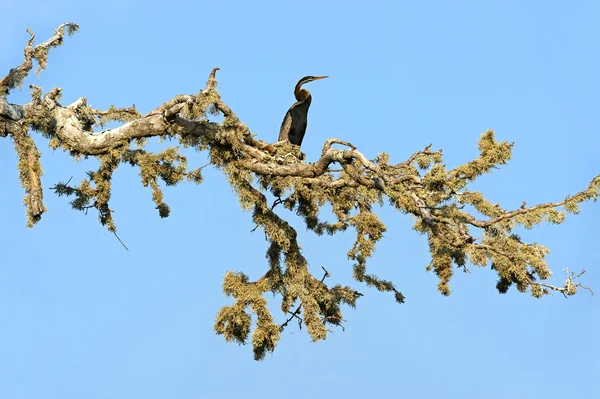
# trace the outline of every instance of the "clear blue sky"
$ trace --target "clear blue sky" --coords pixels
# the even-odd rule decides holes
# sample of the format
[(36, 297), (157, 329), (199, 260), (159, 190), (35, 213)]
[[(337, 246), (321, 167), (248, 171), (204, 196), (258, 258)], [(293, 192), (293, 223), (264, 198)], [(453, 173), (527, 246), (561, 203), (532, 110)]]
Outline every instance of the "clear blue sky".
[[(192, 398), (213, 397), (299, 397), (524, 398), (597, 397), (600, 391), (600, 309), (597, 298), (585, 292), (566, 300), (559, 294), (539, 300), (512, 290), (505, 296), (495, 292), (495, 275), (488, 268), (455, 274), (450, 298), (436, 292), (436, 276), (423, 270), (429, 261), (426, 239), (410, 230), (411, 219), (385, 207), (380, 212), (389, 229), (370, 263), (370, 271), (394, 281), (407, 298), (406, 305), (396, 305), (392, 297), (357, 285), (365, 294), (355, 310), (345, 309), (346, 331), (337, 330), (324, 342), (310, 343), (307, 333), (288, 327), (275, 353), (259, 364), (252, 359), (251, 347), (228, 344), (213, 333), (214, 316), (221, 306), (230, 302), (221, 291), (222, 276), (229, 270), (245, 270), (253, 279), (265, 271), (263, 234), (253, 232), (249, 213), (242, 212), (220, 172), (208, 170), (204, 184), (164, 190), (173, 215), (161, 221), (153, 207), (150, 191), (141, 187), (136, 171), (125, 165), (116, 174), (112, 208), (128, 253), (98, 222), (94, 212), (86, 216), (70, 209), (67, 200), (46, 191), (47, 216), (33, 229), (27, 229), (14, 152), (8, 139), (0, 142), (0, 397), (8, 399)], [(500, 139), (516, 142), (511, 163), (473, 185), (508, 208), (561, 199), (583, 188), (599, 172), (600, 3), (592, 1), (566, 3), (534, 1), (373, 2), (369, 5), (344, 1), (262, 2), (38, 1), (7, 1), (1, 7), (0, 76), (21, 62), (27, 26), (45, 41), (57, 25), (68, 20), (80, 24), (81, 32), (50, 53), (49, 70), (26, 81), (45, 88), (63, 87), (63, 104), (84, 96), (96, 108), (135, 105), (144, 113), (178, 94), (199, 92), (213, 66), (222, 68), (218, 75), (222, 97), (261, 139), (275, 140), (284, 113), (293, 102), (293, 85), (303, 75), (330, 75), (330, 79), (310, 84), (313, 97), (308, 135), (303, 146), (309, 160), (315, 159), (325, 138), (336, 137), (350, 141), (371, 158), (384, 149), (398, 162), (430, 143), (443, 150), (449, 168), (475, 158), (480, 133), (492, 127)], [(560, 268), (587, 269), (583, 282), (600, 292), (600, 257), (598, 251), (600, 204), (588, 204), (561, 226), (542, 226), (522, 234), (525, 239), (549, 245), (554, 285), (565, 280)], [(298, 225), (306, 257), (317, 274), (323, 264), (332, 275), (330, 282), (350, 283), (351, 263), (344, 257), (353, 236), (314, 238)], [(64, 154), (43, 149), (44, 188), (72, 177), (79, 182), (94, 162), (76, 163)], [(204, 153), (192, 157), (191, 165), (205, 164)], [(11, 95), (12, 102), (25, 101), (27, 91)]]

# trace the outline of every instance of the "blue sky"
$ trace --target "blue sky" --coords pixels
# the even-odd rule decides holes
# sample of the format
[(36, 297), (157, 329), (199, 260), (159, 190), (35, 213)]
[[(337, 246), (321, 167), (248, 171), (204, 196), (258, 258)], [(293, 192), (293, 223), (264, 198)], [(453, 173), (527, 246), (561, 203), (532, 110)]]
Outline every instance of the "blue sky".
[[(495, 290), (495, 275), (488, 268), (455, 274), (451, 297), (443, 297), (436, 291), (436, 276), (423, 270), (429, 261), (426, 239), (411, 231), (411, 219), (385, 207), (379, 211), (389, 228), (369, 266), (380, 277), (393, 279), (408, 301), (398, 306), (391, 296), (356, 285), (365, 294), (355, 310), (345, 309), (346, 330), (336, 330), (325, 342), (311, 343), (305, 331), (287, 328), (275, 353), (259, 364), (252, 359), (251, 347), (228, 344), (213, 333), (214, 315), (229, 300), (221, 291), (222, 276), (229, 270), (243, 270), (253, 278), (264, 273), (266, 244), (261, 233), (251, 233), (250, 213), (242, 212), (221, 173), (209, 169), (201, 186), (186, 185), (164, 190), (173, 214), (167, 219), (159, 219), (149, 192), (140, 185), (136, 170), (124, 165), (115, 176), (112, 207), (120, 235), (131, 251), (127, 253), (90, 212), (87, 216), (69, 209), (68, 201), (46, 190), (45, 199), (49, 212), (34, 229), (26, 229), (14, 152), (8, 139), (0, 142), (0, 398), (191, 398), (219, 396), (351, 397), (380, 396), (471, 398), (594, 397), (600, 390), (600, 310), (597, 297), (584, 292), (566, 300), (558, 294), (539, 300), (513, 291), (501, 296)], [(430, 143), (444, 151), (446, 165), (452, 167), (475, 158), (479, 134), (492, 127), (500, 139), (515, 142), (512, 162), (472, 186), (508, 208), (560, 199), (584, 188), (600, 171), (598, 159), (600, 41), (599, 2), (483, 1), (427, 2), (254, 2), (31, 1), (2, 4), (4, 18), (0, 27), (0, 76), (21, 62), (28, 26), (44, 41), (62, 21), (80, 23), (81, 32), (50, 53), (49, 70), (26, 81), (45, 88), (63, 87), (63, 104), (84, 96), (96, 108), (135, 105), (145, 113), (178, 94), (198, 92), (213, 67), (218, 67), (221, 96), (259, 138), (275, 141), (284, 113), (293, 102), (293, 85), (303, 75), (327, 75), (331, 78), (309, 85), (313, 96), (308, 133), (303, 145), (309, 161), (318, 157), (323, 140), (332, 136), (352, 142), (370, 158), (385, 149), (398, 162)], [(591, 203), (560, 226), (541, 226), (523, 233), (523, 238), (550, 246), (548, 261), (555, 274), (551, 282), (560, 285), (564, 279), (561, 268), (587, 269), (583, 282), (600, 293), (600, 256), (597, 251), (600, 204)], [(317, 239), (296, 223), (307, 259), (317, 274), (323, 264), (332, 275), (329, 282), (351, 283), (351, 264), (344, 255), (352, 243), (352, 234)], [(43, 148), (44, 187), (69, 179), (82, 180), (94, 161), (75, 162), (62, 153)], [(191, 165), (204, 165), (207, 156), (192, 153)], [(27, 91), (10, 96), (12, 102), (26, 101)]]

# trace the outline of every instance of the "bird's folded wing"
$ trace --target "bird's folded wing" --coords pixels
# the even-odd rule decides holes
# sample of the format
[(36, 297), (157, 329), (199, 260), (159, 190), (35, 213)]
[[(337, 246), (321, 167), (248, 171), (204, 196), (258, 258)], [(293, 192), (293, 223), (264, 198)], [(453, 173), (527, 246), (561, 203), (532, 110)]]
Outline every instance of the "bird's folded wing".
[(278, 140), (280, 141), (285, 140), (289, 140), (288, 134), (291, 127), (292, 122), (292, 118), (289, 111), (286, 114), (281, 126)]

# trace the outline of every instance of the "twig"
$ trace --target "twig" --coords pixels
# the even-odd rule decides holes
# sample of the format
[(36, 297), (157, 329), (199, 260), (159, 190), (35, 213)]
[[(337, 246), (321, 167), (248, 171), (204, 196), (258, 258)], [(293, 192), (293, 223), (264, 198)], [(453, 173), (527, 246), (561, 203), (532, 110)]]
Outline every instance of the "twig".
[(113, 231), (113, 233), (118, 240), (124, 248), (128, 251), (130, 250), (128, 248), (119, 237), (116, 232), (117, 231)]
[[(299, 327), (301, 330), (302, 319), (298, 316), (301, 310), (303, 304), (299, 304), (297, 308), (292, 312), (287, 311), (289, 312), (287, 313), (292, 315), (284, 322), (284, 323), (280, 325), (280, 330), (282, 330), (288, 325), (290, 321), (296, 318), (298, 319)], [(324, 272), (325, 272), (323, 276), (320, 281), (322, 284), (326, 278), (330, 276), (329, 272), (322, 266), (321, 266)]]
[[(297, 318), (300, 320), (299, 322), (300, 324), (301, 319), (298, 315), (300, 313), (301, 307), (302, 306), (300, 303), (293, 313), (288, 311), (288, 313), (292, 315), (282, 324), (280, 326), (280, 330), (283, 330), (289, 323), (289, 322), (295, 318)], [(300, 327), (301, 329), (301, 324)]]
[(590, 287), (585, 286), (580, 283), (574, 284), (574, 280), (578, 278), (584, 274), (587, 271), (584, 269), (577, 275), (572, 271), (569, 277), (569, 268), (562, 269), (568, 276), (563, 287), (558, 287), (548, 284), (540, 283), (536, 283), (543, 287), (554, 291), (561, 292), (565, 298), (576, 293), (572, 289), (572, 287), (578, 288), (582, 288), (588, 290), (593, 297), (594, 293)]
[(282, 197), (278, 197), (274, 202), (271, 207), (271, 211), (272, 210), (278, 205), (283, 203), (285, 201), (280, 198)]

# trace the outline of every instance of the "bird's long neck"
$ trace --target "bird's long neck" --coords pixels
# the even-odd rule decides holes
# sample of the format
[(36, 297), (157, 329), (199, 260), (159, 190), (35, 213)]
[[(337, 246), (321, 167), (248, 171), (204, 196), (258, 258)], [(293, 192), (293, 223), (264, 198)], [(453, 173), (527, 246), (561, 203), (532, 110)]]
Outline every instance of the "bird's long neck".
[(302, 89), (301, 87), (304, 82), (299, 82), (296, 86), (294, 92), (295, 97), (297, 101), (303, 101), (307, 99), (310, 95), (310, 94), (306, 89)]

